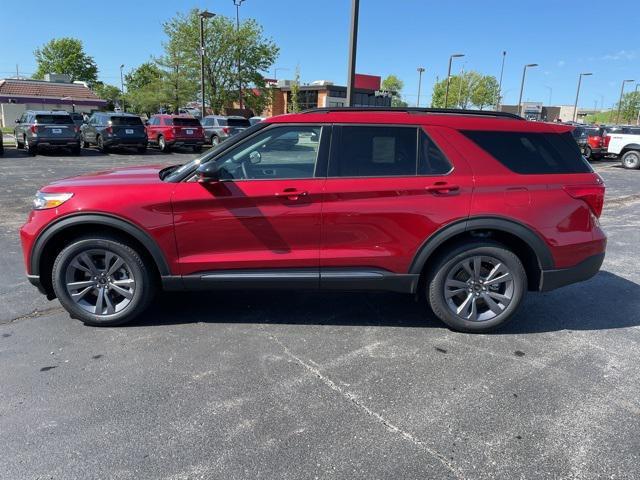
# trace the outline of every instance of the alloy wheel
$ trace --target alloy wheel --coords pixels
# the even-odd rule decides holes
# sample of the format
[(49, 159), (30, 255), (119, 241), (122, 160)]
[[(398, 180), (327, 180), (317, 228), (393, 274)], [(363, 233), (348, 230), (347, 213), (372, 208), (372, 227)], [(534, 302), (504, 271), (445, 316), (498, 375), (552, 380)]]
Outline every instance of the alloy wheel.
[(66, 290), (73, 302), (89, 313), (100, 316), (106, 316), (118, 313), (125, 309), (131, 302), (136, 290), (136, 281), (129, 266), (120, 256), (108, 250), (100, 249), (91, 249), (80, 253), (74, 257), (66, 268), (65, 277)]
[(515, 292), (513, 275), (502, 261), (490, 256), (471, 256), (457, 263), (449, 270), (444, 283), (444, 294), (447, 305), (452, 312), (461, 319), (476, 322), (481, 322), (491, 320), (501, 314), (510, 304)]

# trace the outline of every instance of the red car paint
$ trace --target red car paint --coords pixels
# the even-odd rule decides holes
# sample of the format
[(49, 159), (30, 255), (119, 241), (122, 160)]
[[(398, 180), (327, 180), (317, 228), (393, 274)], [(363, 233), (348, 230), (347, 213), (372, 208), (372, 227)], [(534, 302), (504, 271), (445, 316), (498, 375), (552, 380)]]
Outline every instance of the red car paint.
[(341, 125), (350, 124), (383, 125), (418, 125), (435, 141), (454, 167), (448, 175), (363, 178), (329, 178), (228, 181), (209, 184), (194, 182), (167, 183), (158, 178), (159, 167), (124, 168), (57, 181), (43, 188), (42, 192), (73, 192), (73, 197), (57, 208), (32, 212), (20, 232), (27, 271), (31, 274), (35, 271), (31, 260), (36, 239), (53, 223), (80, 214), (94, 213), (122, 219), (146, 234), (159, 248), (172, 276), (184, 276), (207, 271), (236, 269), (367, 266), (399, 274), (407, 273), (422, 245), (435, 235), (457, 222), (488, 217), (506, 219), (524, 226), (541, 238), (552, 256), (552, 268), (562, 269), (577, 265), (587, 258), (605, 252), (606, 238), (596, 219), (601, 214), (604, 185), (596, 173), (528, 175), (515, 174), (463, 134), (464, 130), (515, 132), (569, 132), (572, 127), (511, 119), (457, 115), (423, 115), (398, 112), (339, 112), (284, 115), (265, 120), (266, 125), (283, 124)]
[[(160, 137), (164, 137), (167, 146), (203, 146), (205, 138), (204, 135), (204, 130), (199, 121), (193, 117), (185, 115), (178, 115), (158, 114), (151, 117), (147, 123), (146, 128), (148, 138), (151, 143), (158, 144)], [(188, 122), (189, 125), (178, 124)]]

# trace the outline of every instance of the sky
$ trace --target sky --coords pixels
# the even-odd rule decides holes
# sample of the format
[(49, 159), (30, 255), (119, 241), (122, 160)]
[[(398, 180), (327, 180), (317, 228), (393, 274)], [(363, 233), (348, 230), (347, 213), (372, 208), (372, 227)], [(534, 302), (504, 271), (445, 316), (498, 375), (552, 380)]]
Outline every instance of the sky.
[[(504, 104), (517, 104), (523, 65), (537, 62), (539, 67), (528, 70), (523, 100), (556, 104), (574, 104), (579, 72), (592, 72), (594, 76), (583, 78), (579, 104), (584, 107), (610, 107), (617, 102), (622, 79), (640, 80), (640, 42), (634, 41), (639, 25), (640, 6), (637, 0), (616, 0), (614, 12), (600, 0), (478, 0), (360, 0), (357, 72), (384, 76), (395, 74), (405, 82), (403, 97), (411, 106), (416, 104), (418, 87), (417, 67), (424, 67), (421, 104), (428, 107), (433, 84), (446, 76), (449, 54), (464, 53), (464, 58), (454, 60), (452, 73), (458, 73), (461, 68), (499, 77), (503, 50), (507, 51), (503, 82)], [(196, 8), (235, 18), (234, 0), (111, 0), (104, 4), (85, 0), (31, 1), (0, 0), (0, 78), (15, 75), (17, 63), (21, 76), (35, 72), (34, 50), (52, 38), (70, 36), (81, 39), (88, 54), (94, 57), (100, 69), (99, 77), (103, 82), (119, 85), (119, 65), (125, 64), (125, 73), (162, 52), (162, 44), (165, 39), (162, 24), (177, 13)], [(330, 80), (339, 85), (346, 85), (351, 0), (244, 0), (240, 10), (241, 19), (254, 18), (264, 27), (265, 36), (272, 38), (281, 50), (275, 66), (286, 70), (278, 70), (278, 78), (291, 78), (299, 64), (302, 81)], [(635, 87), (635, 82), (626, 86), (627, 92)], [(273, 70), (265, 75), (273, 77)]]

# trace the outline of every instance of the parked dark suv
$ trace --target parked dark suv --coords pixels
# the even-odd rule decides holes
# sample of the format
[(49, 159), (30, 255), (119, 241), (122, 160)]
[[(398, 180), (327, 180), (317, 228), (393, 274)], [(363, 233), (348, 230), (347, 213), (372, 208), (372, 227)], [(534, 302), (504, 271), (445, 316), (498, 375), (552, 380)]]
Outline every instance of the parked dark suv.
[(72, 316), (90, 325), (114, 325), (129, 321), (145, 309), (159, 286), (167, 290), (282, 288), (337, 290), (384, 290), (416, 295), (427, 300), (434, 314), (453, 329), (480, 333), (500, 326), (515, 314), (527, 291), (546, 291), (590, 278), (598, 272), (605, 255), (606, 238), (598, 223), (606, 187), (581, 155), (568, 126), (526, 121), (509, 113), (427, 109), (379, 110), (371, 109), (325, 109), (273, 117), (255, 125), (184, 165), (129, 167), (54, 182), (36, 193), (34, 208), (20, 233), (29, 280), (50, 298), (57, 297)]
[(17, 149), (24, 148), (30, 155), (35, 155), (39, 148), (70, 148), (73, 154), (80, 154), (80, 147), (79, 128), (68, 113), (63, 111), (26, 111), (16, 122), (14, 130)]
[(81, 132), (83, 147), (88, 148), (92, 145), (96, 145), (102, 152), (108, 152), (111, 148), (120, 147), (125, 147), (136, 148), (139, 153), (144, 153), (147, 149), (148, 141), (145, 127), (140, 117), (132, 114), (111, 112), (97, 112), (92, 115), (86, 124), (81, 127)]

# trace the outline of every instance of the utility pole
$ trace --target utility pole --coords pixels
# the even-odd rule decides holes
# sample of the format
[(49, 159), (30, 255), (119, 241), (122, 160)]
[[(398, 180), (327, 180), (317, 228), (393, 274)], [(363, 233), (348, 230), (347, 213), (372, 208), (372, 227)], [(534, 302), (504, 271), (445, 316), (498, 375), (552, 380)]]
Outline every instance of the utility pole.
[(498, 111), (501, 103), (502, 87), (503, 75), (507, 51), (503, 51), (502, 54), (502, 62), (500, 74), (499, 87), (498, 96), (496, 104), (496, 111)]
[(577, 115), (578, 101), (580, 92), (581, 84), (581, 80), (583, 76), (590, 76), (593, 74), (591, 73), (580, 73), (579, 75), (579, 79), (577, 89), (576, 97), (574, 106), (573, 121), (576, 122), (577, 120)]
[(622, 103), (624, 88), (624, 87), (626, 83), (630, 83), (634, 81), (635, 80), (632, 79), (628, 80), (623, 80), (622, 82), (620, 96), (618, 106), (616, 121), (616, 123), (620, 124), (620, 118)]
[(205, 59), (204, 36), (204, 20), (206, 19), (215, 17), (215, 14), (205, 10), (199, 13), (200, 21), (200, 55), (201, 63), (200, 61), (201, 73), (201, 118), (204, 118), (206, 115), (205, 102)]
[(450, 83), (451, 73), (452, 62), (453, 58), (458, 58), (466, 56), (463, 54), (454, 54), (450, 56), (448, 66), (448, 70), (446, 87), (445, 96), (445, 101), (444, 108), (448, 108), (448, 99)]
[(124, 89), (123, 72), (124, 64), (121, 64), (120, 68), (121, 86), (121, 90), (122, 112), (125, 112), (126, 109), (125, 104), (124, 93)]
[(418, 107), (420, 106), (420, 102), (421, 88), (422, 75), (425, 70), (425, 68), (423, 67), (418, 67), (417, 70), (419, 74), (418, 94), (417, 99), (416, 106)]
[(239, 108), (242, 109), (244, 108), (243, 101), (242, 87), (241, 68), (241, 54), (240, 47), (241, 43), (239, 37), (240, 22), (239, 19), (239, 8), (244, 0), (233, 0), (233, 2), (236, 7), (236, 32), (238, 33), (237, 54), (237, 64), (238, 84), (238, 88)]
[(353, 106), (354, 98), (355, 76), (357, 49), (358, 26), (359, 8), (359, 0), (352, 0), (351, 15), (351, 23), (349, 49), (348, 69), (347, 88), (347, 94), (346, 103), (349, 107)]
[(518, 104), (518, 115), (522, 115), (521, 111), (522, 109), (522, 97), (523, 93), (526, 74), (527, 68), (533, 67), (537, 67), (539, 65), (537, 64), (526, 64), (524, 67), (523, 72), (520, 91), (519, 99)]

